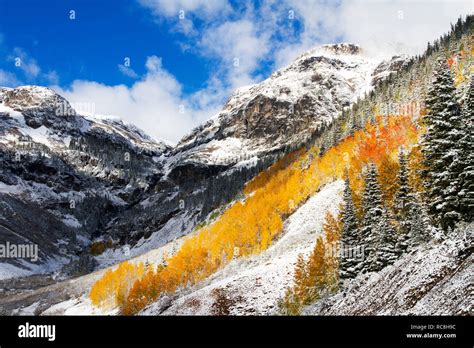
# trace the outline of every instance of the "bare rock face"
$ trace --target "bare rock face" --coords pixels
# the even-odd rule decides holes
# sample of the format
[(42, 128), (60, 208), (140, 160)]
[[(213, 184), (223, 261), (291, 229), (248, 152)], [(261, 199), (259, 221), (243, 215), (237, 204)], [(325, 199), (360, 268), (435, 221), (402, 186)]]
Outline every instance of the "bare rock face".
[(16, 111), (23, 111), (33, 109), (48, 109), (52, 111), (62, 103), (64, 102), (70, 107), (69, 103), (63, 98), (49, 88), (37, 86), (23, 86), (16, 88), (7, 90), (5, 93), (3, 103)]
[[(298, 144), (316, 132), (324, 124), (330, 123), (342, 110), (371, 88), (374, 70), (379, 67), (380, 72), (392, 66), (379, 66), (379, 62), (364, 56), (362, 49), (356, 44), (325, 45), (311, 50), (302, 55), (292, 64), (273, 73), (270, 77), (259, 84), (239, 89), (230, 97), (220, 113), (182, 139), (173, 152), (176, 156), (180, 156), (197, 161), (201, 160), (212, 166), (213, 162), (200, 154), (208, 152), (219, 152), (226, 156), (238, 157), (240, 153), (252, 153), (258, 156), (263, 156), (270, 151)], [(235, 139), (239, 149), (231, 149), (223, 139)], [(214, 165), (220, 158), (215, 158)]]
[(14, 110), (22, 113), (25, 119), (25, 123), (29, 126), (35, 129), (44, 126), (51, 128), (57, 128), (66, 127), (70, 129), (74, 127), (76, 112), (67, 101), (52, 90), (48, 88), (36, 86), (22, 86), (5, 92), (3, 100), (4, 105)]
[(1, 87), (0, 88), (0, 102), (4, 102), (3, 101), (5, 97), (7, 92), (11, 90), (11, 88)]
[(322, 48), (330, 52), (337, 54), (354, 55), (361, 54), (362, 50), (360, 46), (350, 43), (340, 43), (338, 44), (331, 44), (323, 45)]

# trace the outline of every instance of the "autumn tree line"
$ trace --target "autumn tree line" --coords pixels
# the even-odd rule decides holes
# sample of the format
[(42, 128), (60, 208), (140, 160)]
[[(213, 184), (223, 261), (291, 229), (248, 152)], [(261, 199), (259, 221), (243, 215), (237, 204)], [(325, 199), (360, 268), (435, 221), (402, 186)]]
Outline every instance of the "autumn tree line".
[[(409, 146), (417, 141), (416, 127), (408, 116), (392, 116), (388, 118), (380, 118), (377, 125), (367, 125), (366, 129), (357, 132), (323, 154), (315, 147), (292, 154), (281, 160), (249, 182), (244, 189), (245, 198), (236, 202), (221, 215), (219, 219), (186, 238), (179, 250), (158, 267), (150, 267), (146, 273), (131, 285), (127, 285), (128, 293), (125, 300), (119, 300), (113, 292), (99, 290), (108, 287), (114, 276), (114, 270), (108, 281), (97, 282), (90, 293), (102, 294), (94, 303), (111, 302), (119, 305), (122, 314), (135, 314), (162, 295), (199, 282), (230, 262), (233, 258), (256, 254), (267, 249), (283, 230), (283, 221), (325, 184), (344, 177), (348, 161), (354, 163), (350, 171), (356, 191), (360, 184), (356, 178), (363, 167), (363, 162), (374, 160), (382, 163), (388, 156), (381, 156), (379, 152), (396, 153), (400, 143)], [(396, 180), (392, 170), (387, 170), (386, 181)], [(107, 301), (102, 300), (101, 296), (107, 297)]]

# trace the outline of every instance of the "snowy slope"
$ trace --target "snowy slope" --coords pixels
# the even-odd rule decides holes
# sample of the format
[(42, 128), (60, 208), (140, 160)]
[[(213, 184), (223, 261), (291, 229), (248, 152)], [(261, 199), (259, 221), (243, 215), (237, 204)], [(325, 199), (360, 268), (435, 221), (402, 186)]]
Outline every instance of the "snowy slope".
[(471, 224), (450, 235), (447, 240), (435, 240), (402, 257), (395, 263), (376, 273), (363, 274), (352, 280), (346, 282), (343, 290), (306, 308), (305, 314), (310, 315), (471, 315), (474, 311), (474, 305), (472, 296), (474, 271), (472, 249), (474, 233), (474, 225)]
[(271, 314), (276, 308), (277, 301), (282, 297), (286, 287), (290, 285), (292, 280), (294, 264), (299, 253), (308, 254), (314, 246), (317, 236), (321, 233), (326, 211), (337, 212), (341, 200), (343, 181), (337, 181), (324, 187), (304, 204), (285, 222), (283, 234), (273, 245), (261, 254), (250, 257), (235, 260), (202, 283), (190, 289), (177, 293), (171, 306), (162, 313), (162, 300), (144, 310), (141, 314), (146, 315), (162, 314), (167, 315), (207, 315), (211, 313), (211, 307), (214, 300), (212, 293), (215, 288), (223, 288), (235, 298), (239, 299), (231, 313), (237, 315), (262, 314)]
[[(284, 234), (268, 250), (259, 255), (247, 258), (237, 259), (202, 283), (177, 295), (176, 301), (170, 309), (162, 314), (202, 314), (209, 313), (212, 300), (210, 293), (214, 288), (226, 287), (234, 293), (242, 296), (242, 302), (235, 314), (268, 313), (272, 312), (277, 301), (291, 281), (294, 263), (299, 253), (309, 253), (314, 245), (316, 237), (322, 230), (322, 225), (326, 211), (336, 212), (340, 202), (344, 182), (338, 181), (326, 186), (303, 205), (288, 219), (284, 226)], [(79, 314), (84, 315), (117, 314), (117, 309), (102, 310), (91, 305), (88, 294), (93, 283), (102, 276), (108, 267), (101, 270), (70, 280), (64, 281), (32, 291), (0, 299), (0, 305), (17, 315), (40, 314), (71, 315)], [(165, 245), (131, 258), (129, 261), (134, 263), (145, 262), (155, 265), (161, 264), (165, 255), (170, 255), (178, 250), (184, 238), (179, 238)], [(197, 296), (202, 303), (201, 307), (190, 309), (186, 305)], [(160, 314), (157, 305), (153, 305), (142, 314)], [(107, 254), (111, 263), (117, 262), (118, 255)]]
[[(0, 314), (29, 315), (117, 315), (117, 308), (104, 309), (98, 308), (93, 306), (89, 298), (89, 292), (93, 284), (109, 269), (115, 269), (116, 265), (123, 258), (118, 253), (124, 251), (118, 251), (117, 254), (111, 254), (103, 255), (104, 258), (111, 257), (106, 263), (115, 264), (88, 274), (72, 279), (60, 281), (54, 284), (46, 286), (41, 286), (37, 289), (1, 297), (0, 298)], [(133, 257), (128, 256), (129, 261), (134, 263), (147, 262), (153, 265), (157, 265), (162, 263), (166, 255), (171, 255), (178, 250), (184, 239), (178, 237), (177, 239), (162, 246)], [(16, 286), (15, 282), (11, 283), (2, 283), (0, 279), (0, 289), (3, 285), (10, 294)], [(29, 283), (31, 288), (35, 283), (35, 279), (25, 278), (25, 282)]]

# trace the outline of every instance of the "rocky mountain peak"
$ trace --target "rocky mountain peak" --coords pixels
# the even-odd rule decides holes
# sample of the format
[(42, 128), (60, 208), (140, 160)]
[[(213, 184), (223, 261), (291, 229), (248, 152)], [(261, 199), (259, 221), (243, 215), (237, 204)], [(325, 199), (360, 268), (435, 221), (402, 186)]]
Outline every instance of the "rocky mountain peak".
[(289, 65), (291, 66), (301, 61), (303, 61), (309, 58), (318, 57), (323, 57), (335, 59), (357, 59), (357, 56), (362, 56), (363, 51), (361, 47), (358, 45), (350, 43), (340, 43), (338, 44), (327, 44), (315, 47), (305, 52), (296, 58), (294, 62)]
[(337, 44), (327, 44), (322, 46), (322, 49), (326, 51), (330, 52), (334, 54), (355, 55), (359, 54), (363, 51), (362, 50), (360, 46), (352, 43), (341, 43)]
[(56, 109), (67, 108), (70, 113), (75, 113), (67, 100), (62, 97), (53, 90), (49, 88), (40, 86), (21, 86), (16, 88), (7, 90), (4, 91), (3, 103), (14, 110), (20, 112), (33, 109), (49, 109), (53, 110)]
[(175, 149), (175, 153), (205, 163), (219, 163), (224, 156), (238, 158), (241, 153), (252, 153), (260, 155), (300, 143), (310, 136), (324, 124), (332, 121), (343, 108), (347, 107), (359, 96), (371, 88), (372, 74), (381, 61), (368, 58), (361, 54), (362, 50), (358, 45), (345, 43), (316, 47), (301, 55), (291, 64), (277, 71), (260, 83), (236, 90), (228, 100), (220, 113), (182, 139)]
[(36, 129), (44, 125), (49, 128), (57, 129), (62, 128), (75, 128), (74, 116), (76, 116), (76, 112), (71, 106), (69, 102), (50, 88), (38, 86), (21, 86), (16, 88), (3, 90), (3, 94), (2, 101), (5, 106), (23, 114), (26, 124), (31, 127)]

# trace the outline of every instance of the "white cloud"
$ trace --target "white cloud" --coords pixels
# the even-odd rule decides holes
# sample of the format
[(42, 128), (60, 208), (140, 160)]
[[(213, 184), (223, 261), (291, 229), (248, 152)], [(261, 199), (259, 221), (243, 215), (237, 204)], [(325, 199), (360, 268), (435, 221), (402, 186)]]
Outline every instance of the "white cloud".
[(189, 11), (189, 15), (203, 17), (216, 16), (228, 11), (230, 6), (227, 0), (138, 0), (141, 5), (148, 8), (157, 16), (174, 17), (174, 16), (178, 18), (180, 11), (184, 11), (185, 17)]
[(473, 11), (473, 2), (469, 0), (439, 1), (428, 1), (424, 0), (414, 1), (399, 0), (391, 1), (370, 1), (354, 0), (342, 4), (340, 14), (340, 21), (345, 39), (357, 43), (371, 51), (384, 51), (391, 54), (401, 53), (414, 54), (421, 54), (426, 47), (428, 41), (433, 41), (450, 30), (450, 23), (454, 23), (460, 15), (465, 15)]
[(419, 0), (351, 0), (334, 3), (323, 1), (301, 0), (285, 0), (288, 7), (294, 9), (296, 18), (301, 20), (303, 24), (303, 29), (297, 42), (276, 52), (277, 67), (286, 64), (306, 50), (319, 44), (330, 43), (340, 40), (359, 44), (371, 54), (421, 54), (426, 47), (428, 41), (432, 41), (450, 30), (450, 23), (454, 23), (460, 15), (465, 15), (474, 11), (473, 2), (469, 0), (441, 0), (437, 1)]
[(10, 72), (0, 69), (0, 86), (11, 87), (15, 87), (20, 84), (20, 82), (17, 78), (16, 75)]
[(244, 19), (239, 21), (225, 22), (217, 27), (214, 27), (206, 29), (199, 44), (202, 54), (216, 58), (219, 60), (223, 75), (227, 77), (229, 83), (232, 88), (236, 88), (244, 85), (253, 83), (252, 73), (259, 67), (261, 60), (265, 58), (269, 51), (269, 35), (265, 32), (259, 32), (253, 21)]
[(211, 116), (202, 106), (210, 107), (209, 103), (204, 105), (193, 103), (183, 97), (180, 83), (163, 68), (161, 58), (152, 56), (147, 59), (146, 66), (147, 72), (141, 80), (136, 82), (130, 87), (123, 85), (108, 86), (97, 82), (77, 80), (73, 82), (70, 88), (64, 89), (54, 86), (56, 90), (72, 103), (93, 103), (96, 114), (114, 115), (132, 123), (143, 129), (149, 134), (157, 138), (175, 142), (180, 139), (183, 134)]
[(286, 12), (291, 11), (292, 19), (285, 13), (287, 17), (288, 26), (293, 27), (299, 24), (303, 27), (295, 36), (292, 41), (286, 44), (284, 43), (275, 50), (274, 59), (275, 67), (279, 68), (289, 64), (300, 55), (304, 52), (321, 44), (332, 43), (336, 42), (339, 37), (343, 36), (341, 24), (337, 17), (340, 10), (340, 6), (337, 2), (333, 2), (306, 0), (284, 0), (284, 8)]
[(218, 17), (224, 18), (228, 13), (232, 11), (232, 7), (227, 0), (137, 0), (141, 5), (151, 10), (152, 13), (157, 21), (160, 22), (164, 19), (169, 20), (168, 24), (171, 23), (174, 31), (180, 32), (190, 36), (194, 36), (199, 34), (195, 29), (193, 19), (208, 21), (214, 20)]
[(139, 77), (139, 76), (133, 69), (122, 64), (119, 64), (118, 67), (119, 71), (124, 75), (131, 78), (135, 79)]
[[(44, 73), (43, 71), (35, 59), (26, 51), (20, 47), (16, 47), (11, 50), (6, 59), (11, 65), (12, 69), (9, 71), (3, 70), (0, 74), (0, 85), (7, 86), (11, 86), (15, 87), (22, 84), (27, 83), (31, 84), (36, 83), (44, 83), (45, 81), (49, 84), (59, 84), (59, 74), (54, 70), (50, 70)], [(0, 39), (4, 36), (0, 34)]]
[(15, 63), (15, 67), (22, 70), (28, 80), (33, 80), (39, 76), (41, 70), (35, 59), (31, 57), (21, 48), (15, 47), (12, 53), (9, 57), (9, 60)]

